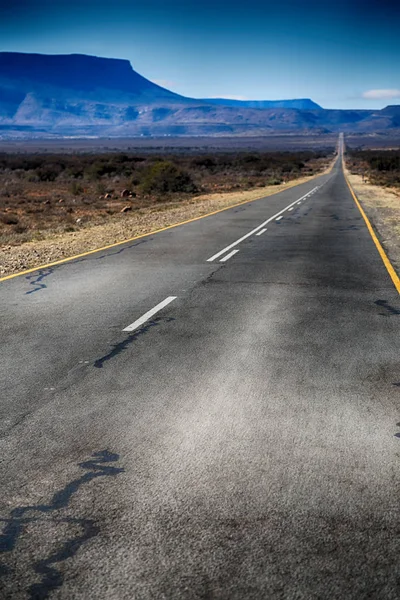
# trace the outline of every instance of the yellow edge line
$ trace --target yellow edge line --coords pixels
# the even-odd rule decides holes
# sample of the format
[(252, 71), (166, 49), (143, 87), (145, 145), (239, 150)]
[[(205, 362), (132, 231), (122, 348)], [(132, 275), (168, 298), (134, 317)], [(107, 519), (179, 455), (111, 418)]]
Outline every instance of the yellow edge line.
[(387, 255), (376, 235), (370, 222), (357, 197), (345, 173), (344, 168), (344, 158), (343, 161), (343, 171), (345, 178), (347, 184), (354, 200), (365, 222), (369, 232), (372, 238), (384, 264), (391, 278), (398, 293), (400, 294), (400, 279), (396, 272)]
[[(261, 197), (250, 200), (243, 201), (215, 211), (187, 220), (156, 230), (141, 234), (128, 239), (124, 240), (79, 254), (42, 265), (37, 266), (20, 272), (11, 274), (0, 278), (0, 282), (1, 282), (51, 267), (55, 266), (81, 258), (92, 254), (113, 248), (121, 245), (126, 244), (141, 238), (151, 236), (170, 229), (199, 220), (236, 207), (244, 204), (248, 204), (270, 196), (262, 196)], [(272, 196), (302, 184), (293, 182), (282, 190), (270, 195)], [(322, 175), (321, 174), (317, 174), (309, 179), (308, 182)]]

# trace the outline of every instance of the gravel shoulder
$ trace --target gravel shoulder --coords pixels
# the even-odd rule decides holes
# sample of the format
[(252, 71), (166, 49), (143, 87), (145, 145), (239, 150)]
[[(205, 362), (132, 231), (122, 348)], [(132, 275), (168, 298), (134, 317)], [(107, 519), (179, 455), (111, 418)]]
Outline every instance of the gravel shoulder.
[(0, 278), (28, 269), (60, 260), (116, 243), (125, 241), (134, 237), (152, 232), (162, 228), (205, 215), (211, 212), (234, 206), (241, 203), (272, 195), (289, 188), (310, 180), (314, 177), (301, 177), (286, 184), (262, 187), (246, 191), (220, 193), (201, 195), (179, 203), (167, 203), (112, 217), (106, 224), (96, 225), (83, 225), (79, 231), (70, 232), (59, 234), (50, 234), (43, 240), (24, 243), (18, 246), (7, 245), (0, 248)]
[(346, 168), (346, 174), (357, 196), (388, 254), (391, 261), (397, 273), (400, 273), (400, 190), (392, 188), (383, 187), (371, 184), (363, 180), (362, 176), (350, 173)]

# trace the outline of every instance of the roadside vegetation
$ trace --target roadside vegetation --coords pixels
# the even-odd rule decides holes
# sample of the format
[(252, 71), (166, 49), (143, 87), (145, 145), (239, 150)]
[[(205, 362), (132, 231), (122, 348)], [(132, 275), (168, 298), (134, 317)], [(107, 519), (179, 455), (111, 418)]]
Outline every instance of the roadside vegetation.
[(346, 161), (348, 169), (353, 173), (361, 176), (366, 180), (375, 185), (396, 188), (400, 188), (400, 150), (349, 150)]
[(141, 214), (147, 210), (165, 210), (203, 195), (248, 190), (279, 185), (299, 177), (312, 175), (324, 169), (332, 158), (331, 152), (300, 151), (296, 152), (262, 152), (220, 153), (199, 155), (159, 155), (119, 153), (97, 154), (0, 154), (0, 245), (17, 245), (29, 241), (41, 240), (53, 233), (73, 232), (93, 224), (103, 224), (110, 220), (124, 219), (127, 212)]
[(396, 270), (400, 274), (400, 150), (348, 150), (346, 156), (346, 165), (350, 181), (361, 203), (387, 252)]

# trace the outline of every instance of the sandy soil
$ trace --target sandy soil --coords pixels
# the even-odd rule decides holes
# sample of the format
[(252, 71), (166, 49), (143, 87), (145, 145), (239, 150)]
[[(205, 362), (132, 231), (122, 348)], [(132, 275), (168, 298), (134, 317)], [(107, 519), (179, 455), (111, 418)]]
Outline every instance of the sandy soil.
[(37, 266), (46, 264), (132, 238), (139, 235), (144, 234), (221, 209), (252, 200), (270, 195), (312, 179), (312, 177), (303, 177), (285, 184), (258, 188), (246, 191), (202, 195), (178, 204), (158, 204), (149, 208), (125, 214), (123, 220), (119, 218), (111, 218), (106, 224), (82, 226), (82, 230), (60, 234), (51, 234), (42, 241), (29, 242), (16, 246), (5, 246), (0, 249), (0, 277), (19, 272)]
[(346, 174), (355, 192), (367, 215), (378, 234), (380, 240), (386, 250), (393, 265), (397, 272), (400, 273), (400, 190), (396, 189), (377, 186), (363, 181), (360, 175), (351, 174), (346, 169)]

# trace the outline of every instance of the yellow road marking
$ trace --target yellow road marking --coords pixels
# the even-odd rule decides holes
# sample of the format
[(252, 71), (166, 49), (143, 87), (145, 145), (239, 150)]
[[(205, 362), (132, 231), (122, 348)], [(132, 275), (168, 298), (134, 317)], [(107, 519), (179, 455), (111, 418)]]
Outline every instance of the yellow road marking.
[(369, 232), (373, 240), (385, 266), (391, 278), (398, 293), (400, 294), (400, 279), (396, 272), (387, 255), (376, 235), (370, 222), (357, 197), (345, 173), (344, 168), (344, 161), (343, 164), (343, 171), (345, 178), (347, 184), (354, 200), (365, 222)]
[[(202, 219), (239, 206), (261, 200), (270, 196), (263, 196), (250, 200), (248, 200), (222, 208), (200, 216), (171, 225), (165, 227), (160, 229), (137, 235), (137, 236), (108, 245), (81, 253), (73, 256), (42, 265), (36, 266), (21, 272), (11, 274), (0, 278), (0, 282), (4, 281), (38, 271), (65, 263), (99, 252), (111, 249), (112, 248), (126, 244), (141, 238), (151, 236), (170, 229), (189, 223)], [(294, 182), (279, 192), (270, 195), (272, 196), (302, 184)], [(306, 183), (317, 177), (321, 176), (321, 174), (317, 174), (309, 179)]]

